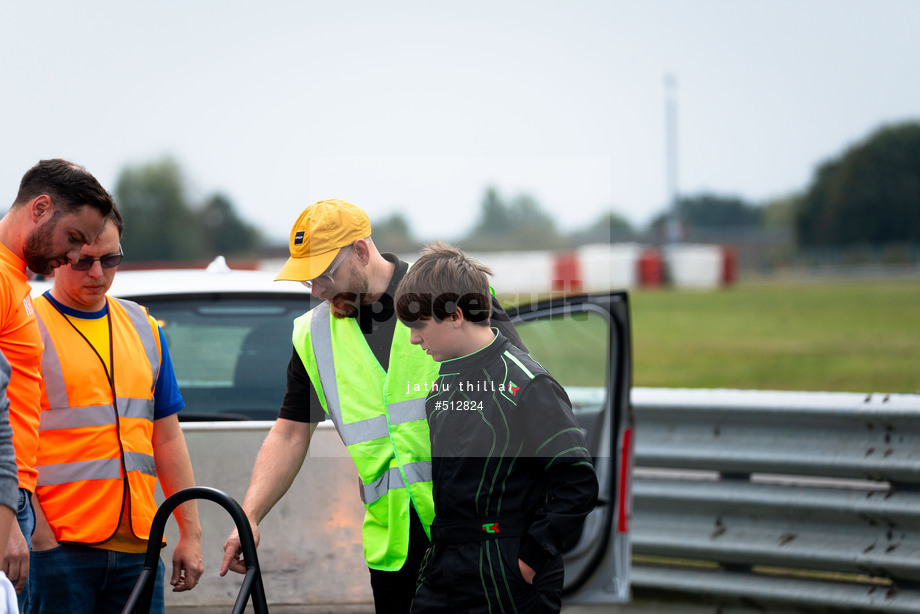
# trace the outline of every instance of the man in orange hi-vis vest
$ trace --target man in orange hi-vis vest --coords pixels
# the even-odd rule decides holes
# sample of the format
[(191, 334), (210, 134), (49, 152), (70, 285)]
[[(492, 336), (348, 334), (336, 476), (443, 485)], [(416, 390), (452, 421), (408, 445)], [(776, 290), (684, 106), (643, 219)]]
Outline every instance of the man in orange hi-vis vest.
[[(194, 475), (176, 413), (184, 407), (165, 341), (155, 320), (138, 304), (106, 296), (122, 258), (120, 213), (114, 209), (98, 239), (83, 249), (80, 259), (56, 271), (53, 288), (34, 301), (45, 349), (42, 358), (43, 381), (39, 447), (36, 466), (38, 473), (36, 529), (33, 538), (31, 592), (32, 609), (35, 614), (84, 611), (104, 614), (121, 612), (143, 569), (151, 524), (156, 511), (154, 488), (158, 478), (165, 496), (194, 485)], [(175, 592), (194, 588), (203, 570), (200, 525), (195, 501), (189, 501), (175, 510), (181, 534), (173, 555), (171, 583)], [(164, 564), (160, 561), (151, 612), (164, 612)]]

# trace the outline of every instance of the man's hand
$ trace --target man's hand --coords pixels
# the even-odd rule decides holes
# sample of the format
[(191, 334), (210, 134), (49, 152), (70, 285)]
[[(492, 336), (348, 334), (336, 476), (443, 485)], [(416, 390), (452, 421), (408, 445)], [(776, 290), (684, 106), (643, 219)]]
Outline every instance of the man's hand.
[(193, 589), (197, 584), (203, 572), (203, 564), (200, 540), (186, 539), (180, 538), (174, 551), (172, 560), (173, 564), (172, 575), (170, 583), (173, 587), (173, 592), (180, 592)]
[(520, 559), (518, 561), (521, 574), (527, 584), (533, 584), (534, 577), (536, 572), (527, 564)]
[(0, 568), (14, 586), (17, 593), (21, 593), (25, 586), (29, 571), (29, 548), (18, 523), (14, 518), (4, 559)]
[[(260, 449), (242, 508), (249, 521), (256, 548), (259, 544), (260, 534), (257, 525), (289, 489), (302, 465), (306, 456), (311, 438), (317, 424), (294, 421), (279, 417), (273, 425)], [(241, 558), (242, 550), (238, 533), (235, 528), (223, 546), (224, 556), (219, 575), (224, 576), (229, 569), (244, 575), (246, 570), (245, 563)]]
[[(245, 561), (242, 557), (242, 551), (241, 544), (237, 529), (235, 528), (223, 546), (224, 556), (219, 574), (222, 578), (230, 570), (242, 574), (246, 574), (246, 565)], [(261, 539), (258, 527), (255, 525), (251, 525), (255, 544), (257, 548)]]

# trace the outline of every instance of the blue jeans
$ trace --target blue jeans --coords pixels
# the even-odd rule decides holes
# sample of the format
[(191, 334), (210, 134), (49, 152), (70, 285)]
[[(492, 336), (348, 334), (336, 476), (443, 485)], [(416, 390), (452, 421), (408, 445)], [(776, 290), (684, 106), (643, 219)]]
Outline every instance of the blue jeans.
[[(32, 505), (31, 494), (28, 490), (20, 488), (17, 510), (17, 521), (28, 546), (31, 551), (32, 534), (35, 528), (35, 516), (34, 509)], [(17, 596), (18, 603), (20, 614), (30, 614), (30, 597), (31, 569), (24, 588)]]
[[(62, 544), (50, 550), (33, 551), (31, 557), (31, 590), (32, 610), (34, 614), (120, 614), (128, 600), (144, 567), (146, 553), (125, 553), (72, 544)], [(164, 614), (164, 563), (159, 561), (150, 612), (156, 614)]]

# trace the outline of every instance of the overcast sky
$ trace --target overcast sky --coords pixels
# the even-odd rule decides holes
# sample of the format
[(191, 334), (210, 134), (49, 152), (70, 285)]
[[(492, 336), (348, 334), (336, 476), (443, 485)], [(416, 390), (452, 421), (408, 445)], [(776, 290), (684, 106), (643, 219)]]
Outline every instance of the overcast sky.
[(0, 4), (0, 188), (7, 205), (13, 201), (21, 174), (41, 158), (64, 157), (86, 166), (112, 192), (120, 169), (171, 155), (181, 164), (195, 200), (220, 190), (230, 198), (242, 216), (272, 237), (285, 239), (295, 218), (306, 205), (323, 198), (342, 198), (363, 206), (375, 220), (402, 210), (421, 238), (454, 238), (473, 225), (485, 186), (494, 185), (504, 197), (530, 193), (566, 230), (585, 225), (609, 209), (642, 226), (667, 205), (665, 74), (676, 76), (678, 189), (685, 194), (709, 191), (760, 202), (806, 188), (816, 165), (862, 139), (883, 124), (920, 119), (920, 0), (793, 0), (401, 1), (288, 2), (223, 0), (93, 1), (43, 0)]

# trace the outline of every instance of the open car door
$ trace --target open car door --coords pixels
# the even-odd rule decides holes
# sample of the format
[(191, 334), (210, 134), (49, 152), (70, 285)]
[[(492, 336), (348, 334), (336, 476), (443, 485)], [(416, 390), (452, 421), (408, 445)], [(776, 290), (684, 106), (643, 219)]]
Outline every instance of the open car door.
[(632, 440), (633, 417), (630, 402), (631, 376), (631, 342), (628, 298), (625, 291), (574, 296), (566, 296), (508, 310), (517, 330), (533, 357), (561, 383), (570, 398), (579, 425), (585, 433), (599, 481), (599, 504), (587, 517), (577, 541), (564, 555), (566, 603), (609, 603), (627, 601), (629, 597), (630, 546), (628, 529), (631, 506)]

